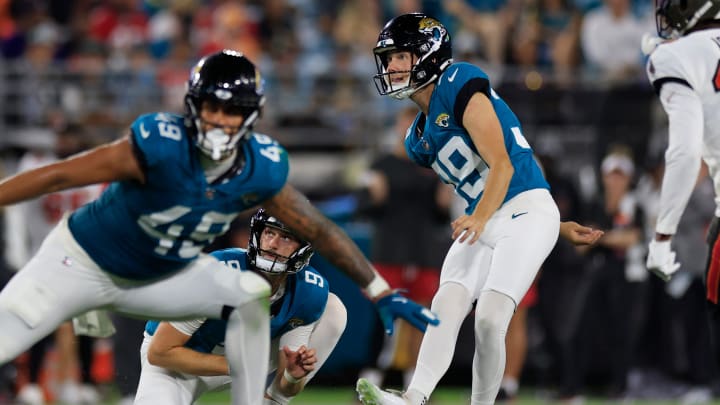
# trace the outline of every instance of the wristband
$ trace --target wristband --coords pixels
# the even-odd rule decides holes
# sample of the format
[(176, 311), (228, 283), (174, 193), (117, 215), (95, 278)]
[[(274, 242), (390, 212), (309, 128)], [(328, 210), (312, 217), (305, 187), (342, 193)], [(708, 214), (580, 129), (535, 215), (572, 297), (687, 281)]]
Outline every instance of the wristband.
[(291, 383), (292, 384), (296, 384), (302, 380), (303, 378), (304, 377), (298, 378), (296, 378), (289, 374), (287, 367), (284, 371), (283, 376), (287, 382)]
[(369, 284), (365, 287), (365, 291), (368, 296), (373, 299), (382, 293), (390, 289), (389, 285), (384, 278), (377, 273), (375, 273), (375, 276)]

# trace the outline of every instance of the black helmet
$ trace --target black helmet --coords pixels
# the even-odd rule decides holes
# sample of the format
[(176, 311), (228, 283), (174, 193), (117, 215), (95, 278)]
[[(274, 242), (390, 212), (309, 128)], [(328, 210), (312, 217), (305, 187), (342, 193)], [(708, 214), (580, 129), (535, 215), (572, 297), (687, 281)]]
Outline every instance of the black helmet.
[[(275, 274), (288, 273), (290, 274), (298, 272), (307, 266), (314, 252), (312, 246), (307, 242), (300, 239), (286, 226), (274, 217), (267, 214), (263, 209), (259, 209), (251, 219), (250, 228), (250, 238), (248, 248), (248, 255), (251, 265), (258, 270), (268, 273)], [(264, 258), (262, 254), (264, 250), (260, 248), (260, 242), (262, 233), (265, 227), (272, 227), (289, 234), (295, 237), (300, 242), (300, 246), (291, 254), (287, 257), (279, 257), (287, 260), (283, 262), (279, 262), (277, 257), (275, 260)]]
[[(452, 48), (450, 36), (445, 27), (436, 19), (421, 13), (412, 13), (399, 16), (389, 21), (379, 35), (377, 44), (373, 51), (376, 59), (377, 73), (374, 77), (375, 83), (380, 95), (389, 95), (395, 98), (403, 99), (408, 97), (418, 90), (435, 81), (444, 69), (452, 63)], [(394, 51), (408, 51), (415, 55), (419, 60), (411, 67), (409, 80), (398, 87), (392, 85), (387, 70), (388, 53)]]
[(682, 35), (694, 27), (699, 23), (717, 19), (720, 11), (720, 0), (656, 0), (656, 25), (659, 36), (666, 39), (678, 37)]
[[(200, 60), (191, 71), (185, 101), (185, 114), (188, 126), (195, 129), (196, 144), (199, 149), (214, 160), (218, 160), (228, 155), (241, 144), (261, 113), (265, 100), (262, 77), (255, 66), (241, 53), (230, 50), (224, 50), (204, 57)], [(219, 104), (224, 110), (239, 114), (244, 117), (243, 125), (236, 134), (228, 135), (220, 129), (203, 132), (199, 115), (202, 102), (208, 100)]]

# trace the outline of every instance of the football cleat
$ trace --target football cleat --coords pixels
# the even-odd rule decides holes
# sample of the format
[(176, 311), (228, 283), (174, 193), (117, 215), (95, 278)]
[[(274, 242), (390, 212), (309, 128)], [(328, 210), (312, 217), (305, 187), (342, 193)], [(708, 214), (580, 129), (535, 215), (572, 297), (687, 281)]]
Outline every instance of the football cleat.
[(358, 394), (358, 398), (363, 405), (409, 405), (409, 402), (403, 397), (401, 392), (397, 391), (388, 391), (380, 389), (380, 388), (366, 379), (361, 378), (357, 381), (356, 390)]

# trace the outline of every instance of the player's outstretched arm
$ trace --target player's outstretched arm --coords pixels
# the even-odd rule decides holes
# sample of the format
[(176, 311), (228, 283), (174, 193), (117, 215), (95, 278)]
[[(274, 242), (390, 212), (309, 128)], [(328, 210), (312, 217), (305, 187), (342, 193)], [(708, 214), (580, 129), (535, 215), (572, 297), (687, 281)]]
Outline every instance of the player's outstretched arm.
[(576, 245), (590, 245), (594, 244), (603, 236), (604, 232), (600, 230), (578, 224), (577, 222), (571, 221), (564, 221), (560, 223), (560, 236)]
[(144, 180), (144, 175), (134, 155), (129, 139), (126, 137), (112, 143), (106, 144), (57, 162), (31, 170), (14, 175), (0, 181), (0, 206), (10, 205), (46, 194), (66, 189), (100, 183), (126, 179)]
[(377, 275), (355, 243), (347, 236), (345, 232), (325, 216), (310, 203), (306, 196), (287, 183), (281, 191), (263, 204), (267, 212), (285, 224), (302, 239), (309, 241), (315, 249), (333, 264), (343, 271), (356, 283), (362, 287), (366, 287)]
[(393, 332), (393, 320), (398, 317), (403, 318), (419, 329), (424, 331), (428, 323), (435, 325), (439, 323), (437, 317), (425, 308), (395, 292), (391, 291), (386, 281), (375, 271), (357, 246), (342, 229), (331, 221), (312, 205), (304, 195), (287, 183), (281, 191), (263, 204), (268, 213), (276, 217), (290, 228), (302, 239), (308, 240), (320, 254), (345, 273), (357, 284), (363, 288), (367, 294), (375, 303), (388, 334)]
[(228, 364), (224, 356), (210, 353), (202, 353), (184, 346), (191, 337), (179, 331), (167, 322), (160, 322), (147, 351), (148, 362), (152, 365), (174, 371), (200, 376), (210, 376), (229, 375)]

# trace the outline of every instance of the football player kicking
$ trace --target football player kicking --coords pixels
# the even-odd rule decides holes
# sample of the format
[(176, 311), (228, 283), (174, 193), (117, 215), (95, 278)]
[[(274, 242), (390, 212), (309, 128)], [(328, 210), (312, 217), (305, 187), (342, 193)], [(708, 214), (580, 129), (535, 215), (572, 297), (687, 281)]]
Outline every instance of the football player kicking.
[(523, 135), (520, 123), (514, 113), (493, 89), (485, 72), (470, 63), (453, 63), (450, 34), (438, 20), (420, 13), (402, 15), (388, 22), (380, 34), (374, 51), (378, 72), (374, 77), (379, 93), (399, 99), (409, 98), (417, 104), (421, 111), (406, 133), (405, 146), (409, 157), (419, 165), (432, 168), (444, 182), (451, 184), (467, 204), (466, 213), (452, 222), (454, 242), (446, 256), (441, 271), (439, 288), (432, 301), (432, 308), (442, 319), (442, 324), (425, 332), (413, 377), (407, 391), (401, 396), (382, 390), (361, 378), (356, 386), (363, 404), (424, 404), (451, 363), (460, 326), (475, 302), (475, 346), (472, 377), (471, 404), (493, 404), (498, 393), (505, 363), (505, 334), (515, 309), (534, 279), (541, 265), (554, 246), (559, 234), (576, 243), (594, 243), (603, 233), (572, 222), (560, 222), (558, 209), (549, 192), (549, 187), (533, 157), (532, 149)]
[[(217, 251), (211, 254), (227, 266), (237, 270), (252, 270), (265, 277), (271, 284), (271, 331), (270, 372), (275, 371), (275, 377), (265, 392), (265, 404), (288, 404), (303, 388), (322, 366), (338, 342), (346, 323), (346, 309), (336, 295), (329, 293), (327, 281), (308, 264), (313, 253), (311, 245), (299, 239), (283, 224), (260, 209), (251, 219), (249, 249), (234, 248)], [(205, 392), (228, 388), (230, 383), (228, 366), (224, 354), (225, 321), (200, 319), (182, 322), (148, 322), (141, 350), (142, 371), (134, 405), (191, 405)]]
[(392, 292), (348, 236), (309, 203), (308, 199), (288, 184), (288, 155), (274, 139), (252, 131), (265, 102), (262, 76), (252, 63), (240, 53), (226, 50), (202, 58), (192, 69), (185, 98), (185, 114), (155, 113), (139, 116), (121, 139), (60, 161), (0, 180), (0, 207), (61, 190), (99, 183), (111, 183), (99, 198), (68, 215), (52, 230), (38, 251), (0, 293), (0, 365), (10, 361), (70, 318), (94, 309), (109, 309), (140, 318), (166, 320), (206, 318), (227, 320), (226, 355), (232, 378), (232, 400), (235, 405), (259, 405), (262, 401), (269, 349), (269, 284), (255, 272), (240, 272), (227, 268), (214, 257), (201, 253), (203, 248), (229, 229), (230, 223), (241, 212), (259, 204), (349, 276), (374, 300), (383, 320), (390, 325), (395, 317), (402, 317), (421, 329), (429, 322), (439, 322), (429, 310)]
[[(657, 0), (655, 9), (658, 35), (665, 41), (652, 41), (656, 48), (649, 47), (644, 50), (651, 53), (647, 64), (647, 74), (668, 116), (669, 124), (669, 139), (665, 157), (666, 166), (661, 189), (658, 218), (655, 227), (655, 236), (648, 246), (647, 268), (667, 282), (680, 267), (672, 247), (672, 240), (697, 180), (702, 158), (707, 165), (715, 186), (716, 203), (720, 203), (720, 116), (717, 111), (720, 106), (720, 0)], [(705, 277), (706, 295), (710, 316), (710, 325), (713, 330), (716, 364), (720, 364), (720, 284), (720, 204), (718, 204), (707, 237), (709, 252)]]

